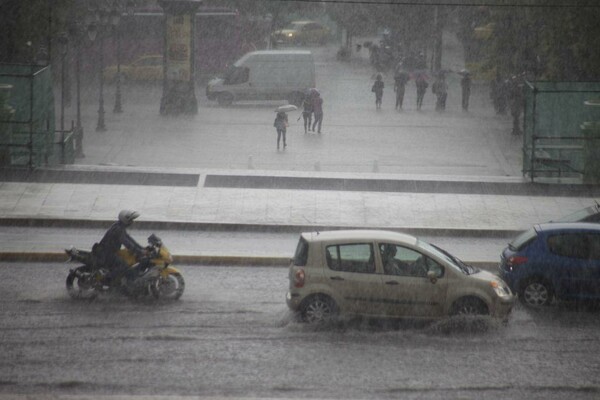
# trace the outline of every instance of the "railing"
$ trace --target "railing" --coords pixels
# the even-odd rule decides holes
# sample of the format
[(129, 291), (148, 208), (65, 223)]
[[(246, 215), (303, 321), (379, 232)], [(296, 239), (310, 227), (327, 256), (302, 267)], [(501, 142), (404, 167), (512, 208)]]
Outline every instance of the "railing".
[(534, 135), (530, 146), (524, 146), (523, 151), (524, 161), (530, 161), (523, 164), (530, 167), (523, 172), (529, 175), (532, 182), (537, 178), (542, 176), (547, 177), (574, 177), (581, 178), (583, 173), (583, 150), (586, 141), (600, 139), (600, 138), (589, 138), (578, 136), (557, 136), (553, 137), (545, 136), (538, 136)]

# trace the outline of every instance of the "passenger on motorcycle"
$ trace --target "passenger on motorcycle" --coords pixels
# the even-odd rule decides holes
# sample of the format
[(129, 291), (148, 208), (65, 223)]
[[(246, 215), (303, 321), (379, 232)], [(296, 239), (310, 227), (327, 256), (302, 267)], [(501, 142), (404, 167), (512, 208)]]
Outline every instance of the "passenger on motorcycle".
[(127, 233), (126, 228), (131, 225), (140, 214), (138, 212), (130, 210), (122, 210), (118, 216), (118, 221), (113, 224), (107, 231), (104, 236), (98, 244), (94, 246), (93, 252), (98, 262), (110, 270), (107, 276), (107, 284), (116, 279), (124, 277), (129, 281), (133, 281), (136, 277), (137, 271), (129, 266), (126, 261), (119, 256), (118, 252), (123, 245), (138, 257), (145, 255), (145, 248), (139, 244)]

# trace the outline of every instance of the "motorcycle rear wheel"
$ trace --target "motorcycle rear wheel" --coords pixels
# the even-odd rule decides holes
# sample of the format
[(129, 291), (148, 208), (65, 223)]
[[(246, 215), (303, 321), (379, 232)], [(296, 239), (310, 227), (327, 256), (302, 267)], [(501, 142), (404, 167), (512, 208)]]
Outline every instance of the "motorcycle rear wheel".
[(159, 277), (149, 285), (149, 289), (154, 298), (161, 300), (178, 300), (182, 295), (185, 288), (185, 282), (183, 276), (179, 273), (171, 273), (165, 277), (161, 276)]
[(93, 286), (94, 280), (93, 273), (85, 266), (80, 266), (69, 273), (66, 279), (66, 288), (71, 298), (76, 299), (91, 299), (97, 296), (97, 293)]

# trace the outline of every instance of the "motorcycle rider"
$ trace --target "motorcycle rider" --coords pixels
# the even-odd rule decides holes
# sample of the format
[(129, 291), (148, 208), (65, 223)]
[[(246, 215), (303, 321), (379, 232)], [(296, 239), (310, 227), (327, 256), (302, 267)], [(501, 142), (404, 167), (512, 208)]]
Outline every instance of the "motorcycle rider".
[(138, 272), (129, 266), (125, 260), (119, 256), (118, 252), (123, 245), (138, 257), (145, 255), (145, 248), (139, 244), (127, 233), (126, 228), (130, 226), (140, 215), (138, 212), (130, 210), (122, 210), (118, 215), (118, 221), (113, 224), (107, 231), (99, 243), (94, 246), (93, 252), (99, 262), (111, 271), (107, 276), (107, 283), (109, 284), (117, 279), (124, 277), (130, 282), (134, 280)]

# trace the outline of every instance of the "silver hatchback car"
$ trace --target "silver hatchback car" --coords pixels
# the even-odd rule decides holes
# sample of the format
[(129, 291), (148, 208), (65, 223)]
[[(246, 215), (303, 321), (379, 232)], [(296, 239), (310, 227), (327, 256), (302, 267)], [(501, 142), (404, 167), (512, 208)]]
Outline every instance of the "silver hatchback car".
[(498, 276), (465, 264), (457, 258), (437, 247), (410, 235), (387, 231), (365, 230), (340, 230), (308, 233), (302, 233), (289, 269), (289, 289), (286, 302), (291, 310), (299, 312), (305, 322), (320, 322), (338, 315), (358, 315), (372, 317), (413, 318), (438, 318), (457, 314), (487, 315), (504, 320), (508, 318), (516, 298), (507, 285)]

